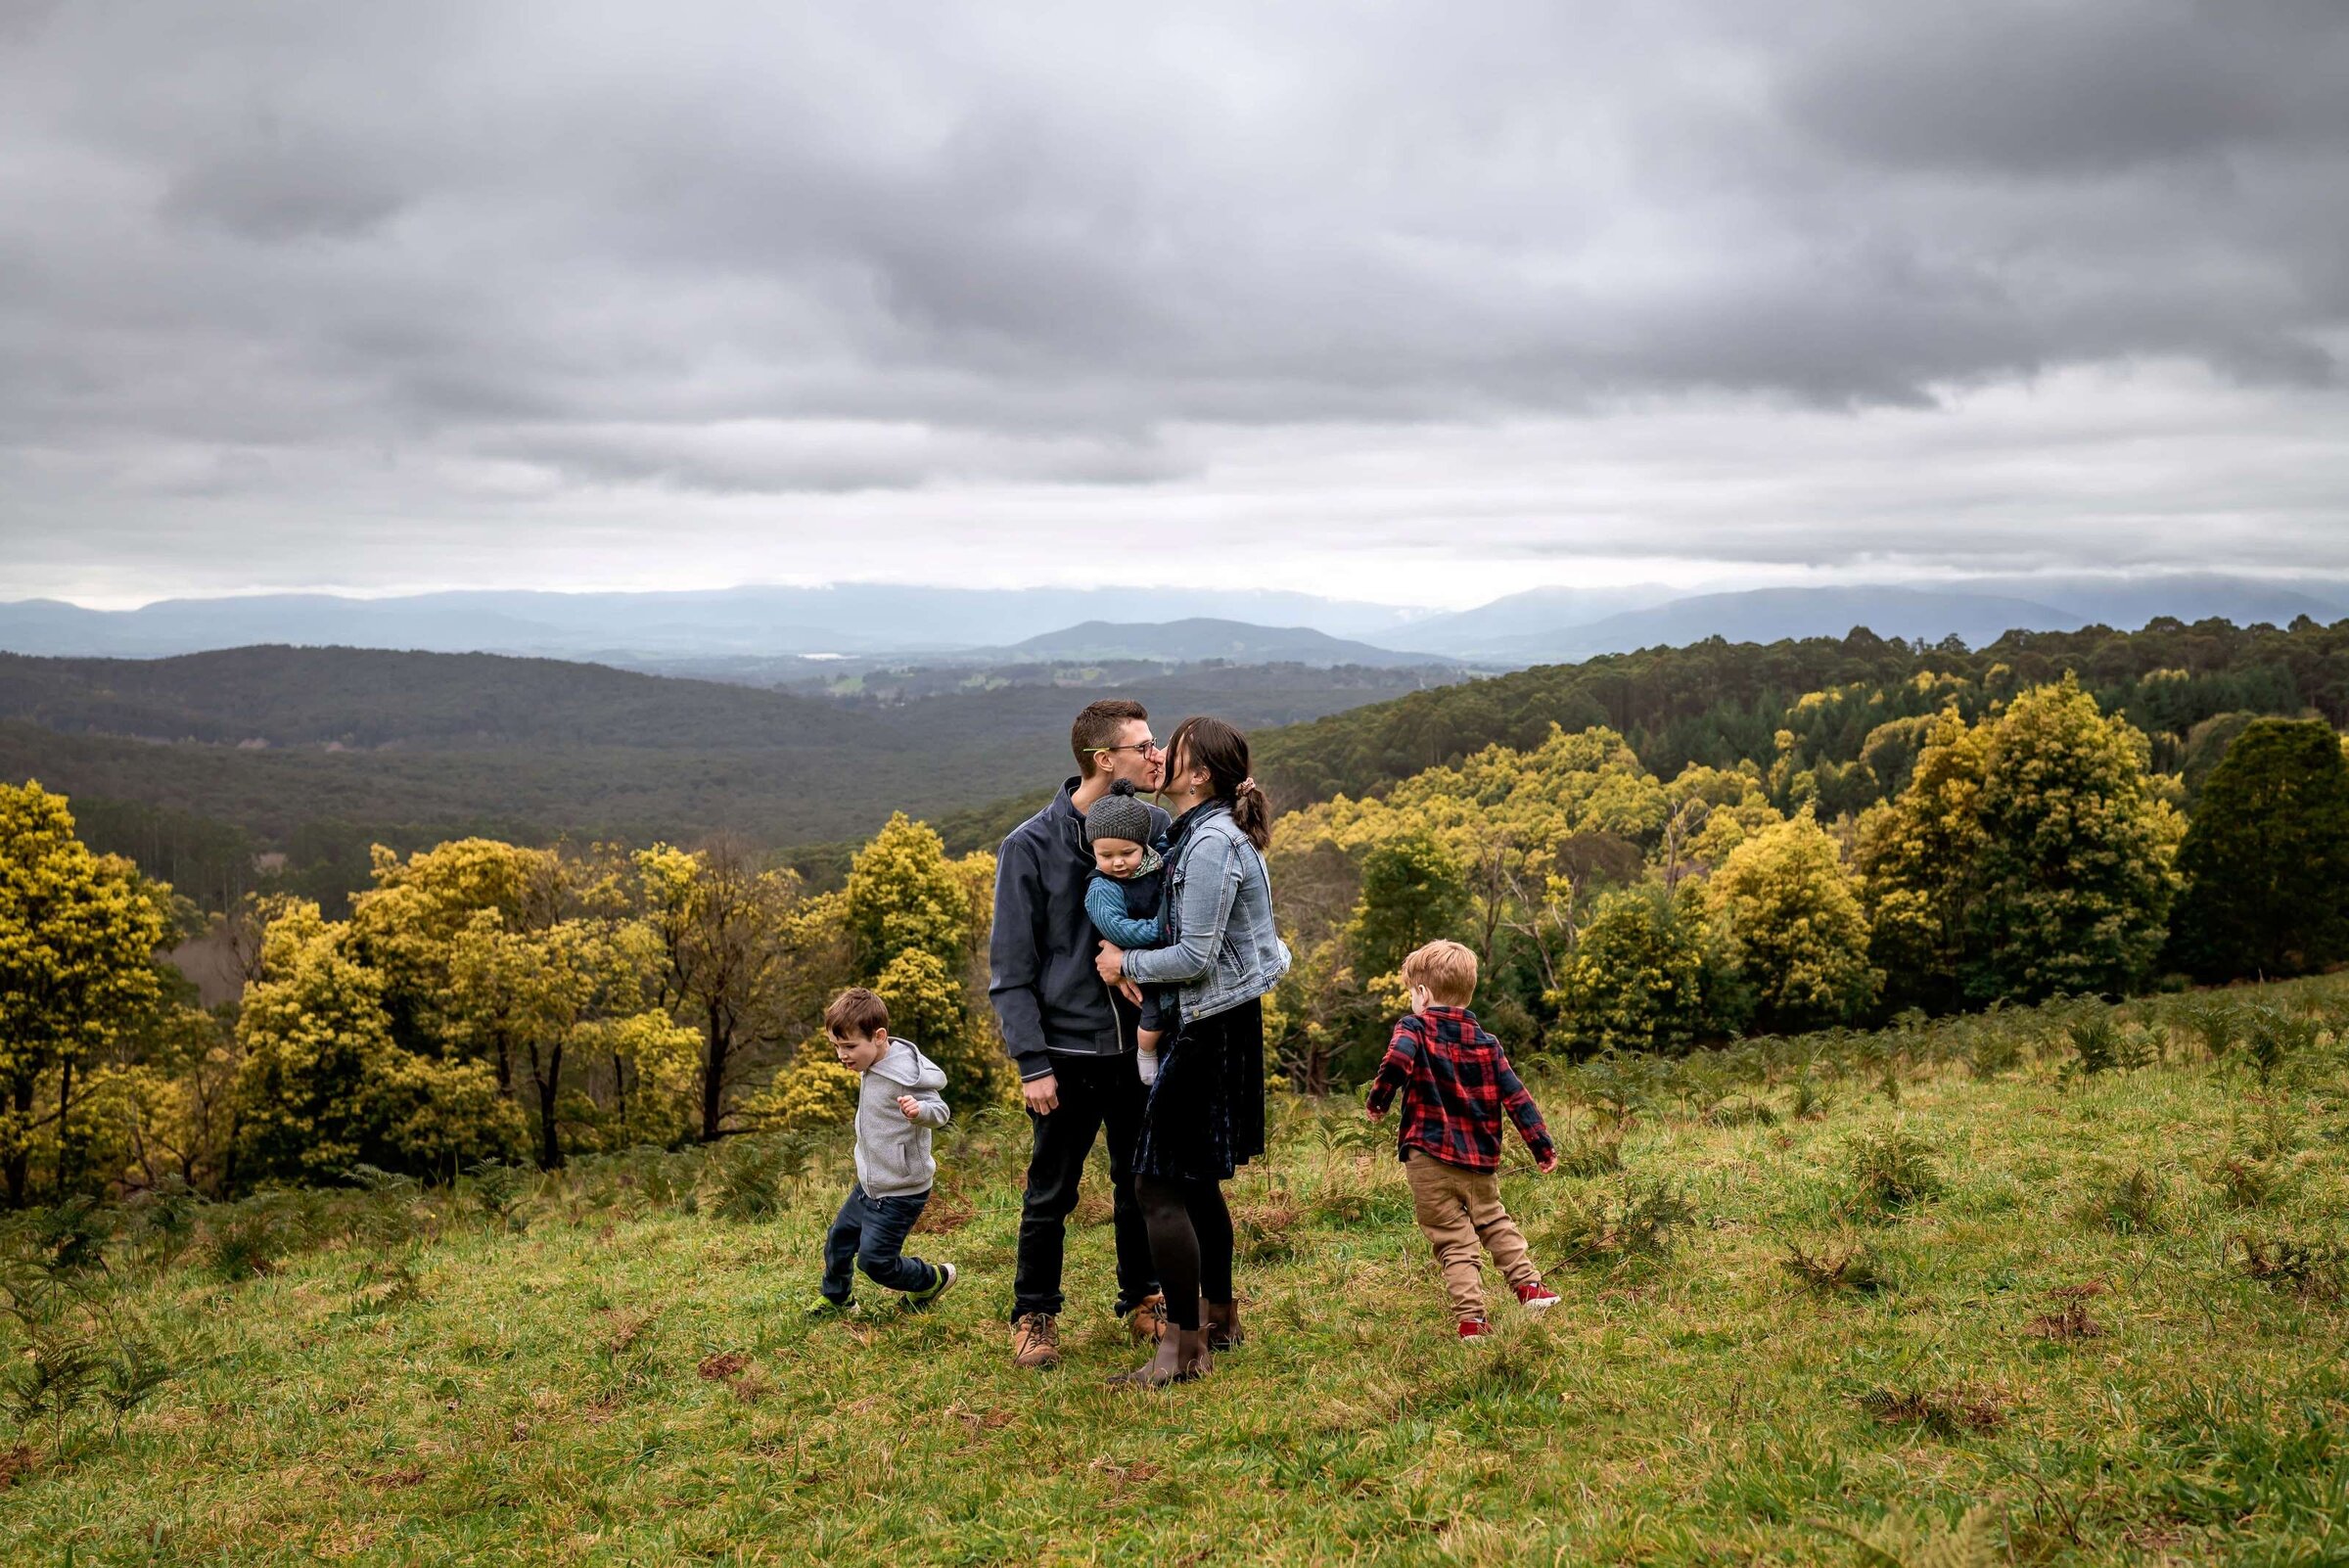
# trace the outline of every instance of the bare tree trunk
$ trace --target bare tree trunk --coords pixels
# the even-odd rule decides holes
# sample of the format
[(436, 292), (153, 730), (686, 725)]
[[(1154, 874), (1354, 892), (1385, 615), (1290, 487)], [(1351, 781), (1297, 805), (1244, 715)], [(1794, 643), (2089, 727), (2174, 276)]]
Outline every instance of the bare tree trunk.
[[(9, 1203), (11, 1208), (23, 1208), (26, 1198), (29, 1156), (28, 1149), (20, 1142), (8, 1152), (5, 1168)], [(28, 1127), (35, 1085), (29, 1079), (20, 1078), (12, 1084), (12, 1104), (19, 1128)]]
[(539, 1163), (543, 1170), (559, 1169), (564, 1163), (558, 1132), (556, 1111), (564, 1047), (559, 1041), (552, 1047), (548, 1060), (548, 1071), (542, 1076), (536, 1072), (536, 1047), (532, 1045), (533, 1069), (532, 1075), (537, 1093), (540, 1130)]
[(71, 1173), (72, 1159), (69, 1118), (73, 1068), (72, 1057), (69, 1053), (62, 1058), (58, 1121), (59, 1149), (57, 1178), (57, 1199), (61, 1204), (65, 1201)]
[(730, 1022), (721, 1020), (720, 1010), (713, 1006), (708, 1015), (704, 1070), (701, 1141), (711, 1142), (718, 1139), (722, 1109), (722, 1094), (724, 1076), (732, 1045)]

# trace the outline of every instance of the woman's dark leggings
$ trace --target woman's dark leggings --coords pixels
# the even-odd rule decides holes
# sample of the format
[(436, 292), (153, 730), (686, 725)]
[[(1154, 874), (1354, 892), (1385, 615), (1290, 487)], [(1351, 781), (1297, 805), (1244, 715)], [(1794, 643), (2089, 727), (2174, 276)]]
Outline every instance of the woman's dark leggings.
[(1165, 1297), (1169, 1320), (1176, 1329), (1199, 1330), (1201, 1296), (1221, 1306), (1232, 1301), (1233, 1226), (1220, 1182), (1174, 1180), (1143, 1176), (1136, 1178), (1136, 1194), (1142, 1207), (1153, 1259)]

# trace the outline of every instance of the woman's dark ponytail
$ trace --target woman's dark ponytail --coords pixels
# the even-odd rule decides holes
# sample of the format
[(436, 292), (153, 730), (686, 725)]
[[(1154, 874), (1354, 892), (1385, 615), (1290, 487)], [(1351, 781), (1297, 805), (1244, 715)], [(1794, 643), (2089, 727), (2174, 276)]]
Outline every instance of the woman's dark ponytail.
[(1185, 718), (1175, 729), (1168, 747), (1170, 762), (1178, 759), (1184, 767), (1204, 768), (1209, 776), (1211, 795), (1229, 804), (1234, 822), (1262, 853), (1270, 845), (1273, 808), (1267, 794), (1252, 775), (1249, 746), (1243, 733), (1221, 719), (1202, 715)]

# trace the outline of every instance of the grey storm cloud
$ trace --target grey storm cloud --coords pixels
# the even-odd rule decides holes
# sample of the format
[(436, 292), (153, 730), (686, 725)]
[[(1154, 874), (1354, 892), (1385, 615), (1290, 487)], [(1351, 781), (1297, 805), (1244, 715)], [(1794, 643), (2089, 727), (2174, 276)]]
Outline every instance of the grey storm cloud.
[[(1938, 409), (1975, 390), (2159, 361), (2299, 417), (2334, 403), (2349, 326), (2349, 18), (2336, 0), (1747, 4), (906, 5), (37, 4), (0, 0), (0, 566), (167, 533), (169, 505), (246, 500), (252, 529), (397, 530), (401, 519), (625, 487), (723, 497), (1054, 484), (1149, 489), (1220, 474), (1263, 433), (1450, 431), (1726, 400), (1759, 418)], [(1702, 519), (1643, 541), (1646, 554), (1739, 551)], [(2322, 498), (2292, 494), (2284, 514), (2338, 525)], [(1820, 553), (1778, 528), (1756, 552)]]

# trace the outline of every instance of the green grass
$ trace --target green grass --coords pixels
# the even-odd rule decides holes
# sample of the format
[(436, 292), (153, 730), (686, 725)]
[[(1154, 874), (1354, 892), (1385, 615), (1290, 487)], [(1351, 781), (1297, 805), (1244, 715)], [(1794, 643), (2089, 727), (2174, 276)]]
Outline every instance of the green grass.
[[(820, 1232), (848, 1179), (843, 1148), (777, 1164), (779, 1208), (760, 1219), (719, 1219), (723, 1163), (698, 1155), (619, 1157), (538, 1182), (499, 1221), (467, 1191), (294, 1196), (197, 1214), (198, 1237), (166, 1266), (172, 1226), (126, 1222), (53, 1323), (151, 1339), (172, 1377), (115, 1425), (102, 1404), (25, 1429), (0, 1507), (0, 1560), (484, 1562), (2306, 1562), (2349, 1561), (2349, 1311), (2337, 1302), (2349, 1098), (2339, 1046), (2311, 1048), (2262, 1090), (2247, 1070), (2210, 1065), (2181, 1033), (2158, 1064), (2077, 1079), (2051, 1051), (1994, 1078), (1919, 1060), (1891, 1106), (1855, 1068), (1822, 1115), (1789, 1118), (1799, 1064), (1750, 1087), (1780, 1119), (1722, 1126), (1666, 1096), (1631, 1121), (1617, 1170), (1543, 1178), (1515, 1166), (1503, 1187), (1565, 1302), (1542, 1319), (1497, 1305), (1497, 1342), (1458, 1347), (1391, 1151), (1351, 1107), (1275, 1099), (1275, 1149), (1233, 1185), (1248, 1341), (1200, 1385), (1141, 1394), (1103, 1381), (1140, 1359), (1110, 1320), (1107, 1206), (1090, 1199), (1072, 1229), (1065, 1368), (1038, 1376), (1008, 1365), (1005, 1327), (1025, 1127), (981, 1116), (943, 1139), (940, 1212), (960, 1224), (915, 1247), (963, 1266), (963, 1283), (934, 1312), (808, 1321)], [(1694, 1213), (1637, 1245), (1605, 1244), (1604, 1232), (1666, 1187)], [(2247, 1209), (2211, 1171), (2256, 1144), (2287, 1174)], [(1837, 1261), (1865, 1247), (1866, 1289), (1806, 1282), (1789, 1252)], [(2161, 1191), (2157, 1223), (2113, 1222), (2116, 1182), (2139, 1171)], [(1886, 1201), (1886, 1149), (1938, 1175)], [(1559, 1082), (1543, 1094), (1552, 1125), (1588, 1127)], [(2243, 1236), (2299, 1270), (2252, 1269)]]

